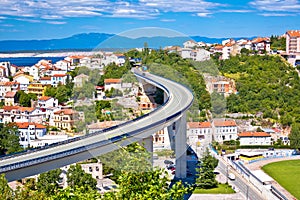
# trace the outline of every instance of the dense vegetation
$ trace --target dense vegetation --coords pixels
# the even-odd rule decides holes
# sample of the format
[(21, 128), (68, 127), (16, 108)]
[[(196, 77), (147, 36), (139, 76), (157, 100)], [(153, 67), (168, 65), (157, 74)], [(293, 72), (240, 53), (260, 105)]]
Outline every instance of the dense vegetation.
[(17, 152), (22, 150), (22, 149), (19, 143), (19, 133), (18, 128), (14, 123), (6, 125), (0, 124), (0, 155), (3, 155), (12, 153)]
[(199, 166), (199, 168), (197, 168), (198, 176), (197, 174), (198, 178), (196, 180), (196, 185), (198, 188), (207, 189), (215, 188), (218, 186), (218, 182), (216, 180), (216, 176), (214, 173), (214, 171), (218, 164), (218, 159), (214, 158), (209, 152), (208, 149), (207, 149), (200, 161)]
[(271, 43), (271, 49), (274, 50), (281, 50), (285, 51), (286, 49), (286, 39), (285, 37), (275, 36), (272, 35), (270, 39)]
[(88, 200), (102, 199), (107, 200), (138, 199), (142, 200), (151, 199), (169, 200), (170, 199), (183, 199), (183, 195), (187, 193), (189, 188), (184, 186), (181, 181), (175, 182), (170, 186), (170, 181), (161, 169), (153, 169), (150, 160), (149, 154), (143, 147), (136, 143), (133, 144), (110, 153), (103, 157), (104, 162), (108, 162), (114, 165), (114, 173), (118, 172), (115, 177), (118, 184), (118, 189), (115, 191), (108, 192), (102, 195), (96, 190), (96, 180), (92, 178), (90, 174), (85, 174), (79, 165), (75, 165), (71, 166), (67, 174), (69, 186), (65, 189), (58, 188), (58, 185), (60, 170), (54, 170), (40, 175), (37, 184), (32, 178), (27, 182), (23, 188), (19, 188), (15, 191), (11, 191), (3, 174), (0, 177), (0, 199), (15, 200), (33, 200), (37, 199), (44, 200), (58, 200), (65, 199)]
[(253, 113), (262, 112), (264, 118), (269, 118), (280, 122), (285, 126), (290, 125), (294, 122), (300, 122), (300, 104), (299, 100), (300, 90), (299, 77), (297, 71), (283, 60), (280, 56), (260, 55), (246, 56), (242, 55), (233, 57), (227, 60), (218, 61), (220, 66), (219, 69), (222, 74), (228, 77), (235, 79), (238, 92), (238, 94), (231, 94), (227, 100), (227, 108), (229, 112), (234, 112)]

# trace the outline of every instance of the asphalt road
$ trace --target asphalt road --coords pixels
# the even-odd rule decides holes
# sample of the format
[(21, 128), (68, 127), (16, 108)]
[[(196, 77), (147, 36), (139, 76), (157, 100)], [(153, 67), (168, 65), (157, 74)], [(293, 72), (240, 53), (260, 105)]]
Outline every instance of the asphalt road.
[(253, 187), (251, 183), (250, 183), (242, 177), (234, 170), (221, 159), (219, 159), (219, 164), (217, 168), (219, 171), (221, 173), (228, 177), (228, 173), (232, 173), (235, 174), (235, 180), (232, 180), (228, 179), (228, 183), (238, 189), (245, 197), (245, 199), (250, 200), (264, 200), (264, 199), (257, 189)]
[[(93, 144), (96, 142), (108, 140), (112, 137), (124, 134), (125, 133), (135, 132), (134, 139), (124, 139), (128, 142), (132, 142), (137, 141), (143, 138), (148, 137), (154, 132), (160, 130), (164, 127), (169, 125), (178, 119), (178, 116), (169, 118), (171, 116), (179, 112), (185, 112), (185, 110), (189, 108), (193, 99), (193, 95), (188, 89), (181, 85), (175, 82), (156, 76), (146, 73), (146, 78), (147, 76), (150, 80), (157, 81), (154, 85), (158, 83), (162, 85), (157, 87), (165, 87), (169, 92), (169, 101), (163, 107), (152, 113), (148, 116), (119, 127), (114, 130), (88, 137), (79, 141), (69, 143), (38, 151), (28, 154), (14, 157), (0, 161), (0, 168), (3, 166), (21, 162), (42, 157), (46, 158), (57, 153), (63, 152), (67, 150), (71, 150), (80, 147)], [(113, 148), (114, 143), (113, 143), (105, 149), (102, 154), (120, 147), (116, 146)], [(166, 120), (168, 117), (168, 121), (161, 122), (159, 125), (153, 126), (154, 123), (158, 123), (162, 120)], [(35, 163), (33, 162), (32, 173), (38, 173), (34, 167)], [(46, 166), (48, 160), (43, 160), (43, 162)], [(84, 154), (81, 159), (87, 159)], [(68, 165), (68, 160), (63, 163)], [(96, 153), (102, 152), (99, 146), (99, 151)], [(145, 127), (150, 127), (148, 128), (145, 131)], [(70, 161), (69, 160), (70, 164), (74, 161)], [(55, 167), (58, 168), (59, 164)]]

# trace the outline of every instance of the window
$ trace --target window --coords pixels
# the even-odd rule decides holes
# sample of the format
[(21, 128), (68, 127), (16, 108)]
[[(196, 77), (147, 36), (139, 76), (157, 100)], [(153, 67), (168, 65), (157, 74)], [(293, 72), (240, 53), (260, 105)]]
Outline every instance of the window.
[(89, 167), (89, 172), (92, 172), (93, 171), (92, 167)]
[(95, 169), (97, 170), (95, 171), (99, 171), (99, 167), (97, 165)]

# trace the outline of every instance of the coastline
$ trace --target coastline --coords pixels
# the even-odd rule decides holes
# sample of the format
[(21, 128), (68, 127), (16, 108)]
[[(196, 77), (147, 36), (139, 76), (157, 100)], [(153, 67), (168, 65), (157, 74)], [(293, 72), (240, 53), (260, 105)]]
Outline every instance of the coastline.
[(9, 53), (0, 53), (0, 58), (10, 58), (27, 57), (65, 57), (74, 55), (78, 55), (91, 56), (95, 54), (101, 52), (99, 51), (66, 51), (64, 52), (50, 52), (42, 53), (38, 52), (34, 53), (35, 52), (21, 53), (13, 53), (15, 52)]

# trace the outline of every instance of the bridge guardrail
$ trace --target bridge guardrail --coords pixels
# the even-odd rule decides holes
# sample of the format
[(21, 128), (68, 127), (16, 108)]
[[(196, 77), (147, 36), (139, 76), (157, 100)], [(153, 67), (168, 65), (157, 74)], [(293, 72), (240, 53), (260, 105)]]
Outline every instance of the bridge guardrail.
[[(29, 160), (19, 162), (7, 165), (0, 167), (0, 172), (10, 171), (19, 168), (34, 164), (40, 163), (66, 156), (71, 155), (94, 148), (101, 143), (102, 145), (109, 144), (120, 141), (125, 137), (133, 137), (138, 132), (140, 132), (149, 128), (168, 121), (180, 115), (190, 107), (192, 103), (192, 100), (186, 107), (165, 119), (159, 121), (155, 123), (139, 129), (131, 133), (125, 133), (102, 141), (68, 150), (61, 152), (45, 156), (43, 156)], [(127, 122), (106, 129), (82, 136), (74, 138), (60, 142), (44, 147), (19, 153), (18, 154), (10, 155), (0, 158), (0, 160), (8, 159), (12, 157), (15, 157), (24, 155), (47, 149), (56, 147), (60, 145), (66, 144), (77, 141), (100, 134), (104, 133), (126, 125), (146, 117), (159, 110), (167, 103), (169, 102), (170, 98), (170, 92), (166, 87), (159, 83), (144, 76), (143, 77), (153, 82), (161, 87), (168, 93), (168, 97), (166, 101), (158, 108), (151, 112)], [(140, 76), (142, 75), (136, 74)]]

